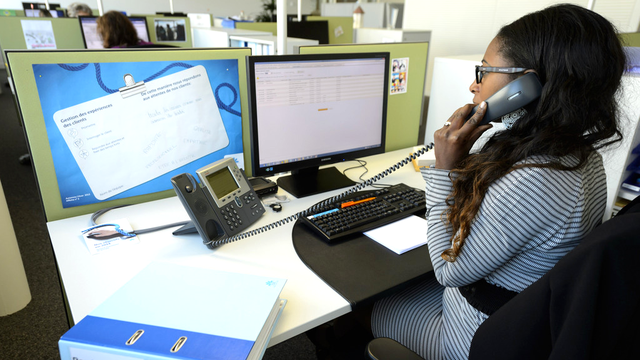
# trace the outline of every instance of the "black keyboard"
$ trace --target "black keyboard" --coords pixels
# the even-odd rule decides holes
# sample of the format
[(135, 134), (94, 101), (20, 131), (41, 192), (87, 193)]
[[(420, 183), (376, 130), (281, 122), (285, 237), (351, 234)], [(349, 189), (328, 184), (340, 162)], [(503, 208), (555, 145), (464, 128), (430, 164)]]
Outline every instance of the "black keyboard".
[[(336, 203), (330, 204), (318, 210), (315, 214), (301, 217), (301, 221), (311, 228), (327, 242), (332, 242), (356, 233), (361, 233), (376, 228), (417, 213), (423, 216), (425, 209), (425, 192), (402, 184), (398, 184), (384, 189), (362, 191), (352, 194)], [(346, 207), (341, 206), (351, 203)]]

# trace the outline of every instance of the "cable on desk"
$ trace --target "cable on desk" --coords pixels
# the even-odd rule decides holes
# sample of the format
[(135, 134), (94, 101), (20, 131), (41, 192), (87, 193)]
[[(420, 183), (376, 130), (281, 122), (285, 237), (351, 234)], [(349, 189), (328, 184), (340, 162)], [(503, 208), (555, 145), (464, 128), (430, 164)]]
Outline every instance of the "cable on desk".
[(126, 207), (133, 204), (125, 204), (111, 207), (99, 210), (92, 214), (90, 221), (90, 227), (82, 232), (87, 232), (94, 229), (104, 226), (116, 226), (116, 231), (124, 236), (129, 237), (161, 230), (168, 228), (174, 227), (183, 226), (191, 221), (185, 221), (173, 223), (145, 229), (135, 230), (128, 232), (121, 229), (115, 224), (108, 223), (104, 224), (97, 224), (97, 219), (102, 215), (111, 210), (119, 208)]
[(374, 183), (404, 166), (423, 154), (433, 149), (434, 144), (430, 143), (394, 165), (371, 178), (361, 183), (360, 183), (340, 194), (327, 199), (304, 210), (288, 217), (253, 230), (242, 233), (226, 238), (218, 240), (211, 240), (204, 243), (207, 247), (211, 248), (233, 242), (253, 236), (281, 226), (298, 219), (300, 217), (315, 213), (318, 209), (335, 202)]

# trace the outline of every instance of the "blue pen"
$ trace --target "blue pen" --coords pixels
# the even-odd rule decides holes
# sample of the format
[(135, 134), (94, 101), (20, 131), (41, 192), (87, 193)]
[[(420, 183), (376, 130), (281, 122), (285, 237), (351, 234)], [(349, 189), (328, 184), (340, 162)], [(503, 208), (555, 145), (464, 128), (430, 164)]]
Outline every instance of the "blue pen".
[(311, 219), (324, 215), (338, 211), (340, 209), (333, 209), (321, 213), (309, 216), (308, 219)]

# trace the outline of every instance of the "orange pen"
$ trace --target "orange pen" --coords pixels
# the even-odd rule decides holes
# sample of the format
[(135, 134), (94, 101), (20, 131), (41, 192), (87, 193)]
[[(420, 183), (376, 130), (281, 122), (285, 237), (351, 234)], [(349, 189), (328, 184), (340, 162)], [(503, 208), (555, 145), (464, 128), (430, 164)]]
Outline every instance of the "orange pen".
[(371, 197), (369, 198), (368, 198), (356, 201), (349, 201), (341, 204), (341, 208), (345, 208), (351, 206), (366, 202), (376, 199), (376, 197)]

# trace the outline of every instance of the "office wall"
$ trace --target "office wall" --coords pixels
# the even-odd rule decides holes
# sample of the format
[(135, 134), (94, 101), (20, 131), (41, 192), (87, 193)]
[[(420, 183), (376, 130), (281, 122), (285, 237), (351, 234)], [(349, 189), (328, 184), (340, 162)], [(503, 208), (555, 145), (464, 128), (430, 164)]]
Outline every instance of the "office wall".
[[(231, 1), (215, 0), (174, 0), (174, 11), (186, 13), (210, 13), (216, 16), (223, 17), (237, 15), (242, 11), (248, 16), (257, 16), (262, 10), (262, 0), (235, 0)], [(115, 10), (119, 10), (137, 14), (153, 14), (157, 11), (166, 12), (170, 11), (169, 0), (102, 0), (104, 11)], [(5, 9), (22, 9), (22, 0), (0, 0), (0, 8)], [(316, 0), (302, 0), (302, 10), (303, 14), (308, 14), (315, 10), (316, 4)], [(287, 0), (288, 13), (297, 13), (297, 0)], [(81, 0), (92, 8), (98, 8), (97, 0)], [(68, 5), (77, 0), (53, 1), (50, 2), (60, 3), (65, 9)]]
[[(432, 80), (434, 57), (468, 55), (485, 52), (487, 46), (501, 27), (528, 13), (539, 10), (556, 3), (571, 3), (587, 7), (588, 0), (564, 0), (560, 1), (542, 0), (533, 1), (527, 0), (490, 0), (479, 2), (472, 0), (428, 1), (422, 0), (405, 0), (405, 7), (403, 25), (405, 29), (432, 30), (427, 74), (426, 94), (430, 96)], [(597, 0), (593, 9), (615, 24), (621, 32), (637, 32), (640, 19), (640, 0)]]

